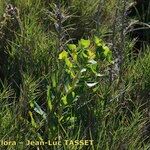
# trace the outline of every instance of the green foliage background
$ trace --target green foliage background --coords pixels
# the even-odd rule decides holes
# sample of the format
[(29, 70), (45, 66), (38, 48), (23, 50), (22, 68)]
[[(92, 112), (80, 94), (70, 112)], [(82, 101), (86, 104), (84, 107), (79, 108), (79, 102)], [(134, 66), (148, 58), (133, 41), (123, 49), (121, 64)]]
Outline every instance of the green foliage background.
[[(142, 150), (146, 150), (150, 147), (148, 138), (149, 132), (146, 127), (149, 121), (150, 65), (150, 46), (145, 46), (145, 51), (134, 59), (132, 52), (133, 42), (124, 36), (125, 24), (122, 16), (124, 12), (124, 1), (112, 0), (114, 1), (92, 0), (78, 0), (58, 1), (48, 0), (44, 1), (40, 0), (0, 0), (0, 72), (1, 76), (0, 93), (0, 140), (8, 139), (18, 141), (36, 140), (34, 141), (61, 139), (79, 140), (83, 139), (94, 140), (94, 146), (75, 145), (47, 146), (27, 146), (25, 143), (14, 146), (0, 146), (0, 149), (12, 149), (19, 150), (38, 149), (43, 150), (47, 149), (58, 150), (80, 150), (84, 149), (91, 150)], [(116, 58), (119, 53), (121, 63), (118, 69), (114, 71), (116, 63)], [(127, 6), (131, 1), (126, 1)], [(8, 4), (12, 4), (9, 9)]]

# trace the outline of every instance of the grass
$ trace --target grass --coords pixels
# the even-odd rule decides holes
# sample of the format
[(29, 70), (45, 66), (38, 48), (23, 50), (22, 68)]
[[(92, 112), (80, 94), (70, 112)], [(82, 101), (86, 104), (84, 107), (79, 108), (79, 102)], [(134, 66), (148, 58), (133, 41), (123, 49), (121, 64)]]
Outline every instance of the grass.
[[(0, 32), (7, 36), (0, 37), (0, 60), (5, 63), (0, 63), (0, 70), (2, 73), (0, 88), (0, 101), (1, 105), (0, 114), (0, 149), (11, 149), (20, 150), (29, 149), (46, 150), (44, 149), (61, 150), (123, 150), (148, 150), (150, 146), (148, 136), (149, 130), (146, 128), (149, 121), (149, 85), (150, 59), (149, 46), (145, 47), (145, 51), (135, 59), (130, 53), (133, 44), (130, 40), (123, 36), (124, 28), (124, 20), (120, 18), (123, 13), (124, 5), (123, 1), (112, 0), (112, 2), (106, 1), (91, 0), (81, 1), (77, 0), (44, 2), (40, 0), (36, 1), (32, 0), (8, 1), (0, 0), (0, 15), (6, 14), (10, 17), (1, 17)], [(7, 3), (10, 3), (17, 7), (18, 12), (14, 16), (4, 11)], [(49, 141), (62, 142), (62, 145), (40, 145), (39, 142), (28, 145), (28, 140), (33, 141)], [(115, 57), (121, 56), (121, 61), (120, 70), (115, 70)], [(85, 140), (94, 140), (93, 144), (84, 144)], [(4, 146), (3, 141), (13, 141), (9, 144)], [(81, 143), (77, 146), (74, 141), (78, 139)], [(65, 144), (64, 140), (73, 140)], [(100, 48), (99, 44), (103, 45)]]

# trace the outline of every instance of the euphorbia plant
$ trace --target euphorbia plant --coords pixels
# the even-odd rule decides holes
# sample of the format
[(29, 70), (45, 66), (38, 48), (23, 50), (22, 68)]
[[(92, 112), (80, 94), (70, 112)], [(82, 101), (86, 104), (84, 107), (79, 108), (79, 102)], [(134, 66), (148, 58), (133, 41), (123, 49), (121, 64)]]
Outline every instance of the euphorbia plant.
[[(40, 114), (43, 119), (45, 119), (49, 127), (50, 125), (51, 132), (56, 133), (57, 127), (61, 128), (63, 133), (68, 134), (66, 130), (75, 128), (75, 124), (80, 122), (83, 118), (83, 114), (85, 123), (91, 122), (91, 117), (93, 113), (94, 113), (92, 109), (95, 105), (91, 102), (96, 92), (101, 85), (100, 80), (103, 76), (107, 76), (103, 69), (107, 70), (109, 65), (113, 64), (112, 57), (112, 53), (103, 41), (97, 37), (95, 37), (94, 40), (89, 40), (81, 39), (77, 45), (73, 44), (68, 44), (66, 49), (61, 51), (58, 57), (59, 62), (58, 63), (59, 69), (54, 71), (51, 76), (51, 84), (47, 86), (47, 113), (35, 105), (31, 107), (37, 107), (33, 109)], [(64, 128), (67, 127), (67, 129)]]
[[(62, 63), (66, 73), (65, 78), (67, 79), (65, 83), (63, 92), (61, 93), (62, 97), (61, 99), (61, 103), (64, 108), (73, 105), (78, 102), (79, 99), (82, 94), (88, 94), (87, 91), (89, 88), (91, 91), (98, 86), (99, 86), (99, 78), (103, 76), (103, 74), (100, 74), (102, 63), (107, 67), (113, 63), (112, 58), (112, 53), (111, 51), (102, 40), (97, 37), (95, 37), (93, 41), (89, 40), (81, 39), (78, 43), (78, 45), (72, 44), (68, 44), (67, 49), (62, 51), (59, 55), (60, 64), (61, 63)], [(82, 91), (80, 90), (78, 89), (82, 89)]]

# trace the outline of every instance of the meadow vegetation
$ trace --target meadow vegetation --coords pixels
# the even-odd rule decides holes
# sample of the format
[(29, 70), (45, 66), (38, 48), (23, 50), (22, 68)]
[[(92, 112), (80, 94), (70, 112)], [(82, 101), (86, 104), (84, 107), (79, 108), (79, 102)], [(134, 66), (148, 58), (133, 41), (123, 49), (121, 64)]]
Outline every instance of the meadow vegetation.
[[(28, 150), (31, 149), (44, 150), (48, 149), (55, 150), (146, 150), (150, 148), (149, 132), (150, 133), (149, 125), (150, 77), (150, 49), (149, 45), (145, 45), (144, 49), (136, 55), (133, 50), (135, 39), (130, 39), (126, 33), (129, 20), (126, 19), (124, 14), (131, 1), (121, 0), (57, 0), (0, 0), (0, 105), (0, 140), (18, 141), (16, 145), (0, 145), (0, 149)], [(67, 144), (48, 146), (49, 145), (40, 146), (38, 145), (34, 146), (25, 144), (27, 140), (38, 141), (46, 141), (50, 140), (54, 141), (73, 140), (94, 140), (94, 144), (87, 146), (83, 144), (78, 145), (74, 144)]]

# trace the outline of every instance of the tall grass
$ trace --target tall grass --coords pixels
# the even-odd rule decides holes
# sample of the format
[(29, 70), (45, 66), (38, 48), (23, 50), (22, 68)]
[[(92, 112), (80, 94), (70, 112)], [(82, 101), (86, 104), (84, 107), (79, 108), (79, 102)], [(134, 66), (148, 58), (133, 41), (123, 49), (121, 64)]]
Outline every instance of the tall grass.
[[(10, 3), (18, 9), (19, 13), (17, 17), (17, 29), (12, 20), (8, 18), (9, 26), (6, 23), (7, 32), (0, 28), (0, 32), (5, 32), (11, 34), (13, 38), (4, 38), (0, 40), (5, 41), (5, 45), (0, 47), (1, 52), (6, 54), (7, 63), (1, 65), (0, 69), (5, 67), (4, 76), (1, 82), (0, 95), (0, 140), (16, 141), (17, 145), (10, 145), (8, 146), (0, 145), (0, 149), (26, 149), (79, 150), (85, 149), (94, 150), (113, 150), (132, 149), (147, 150), (149, 147), (149, 131), (147, 127), (149, 120), (149, 83), (150, 61), (149, 46), (145, 47), (145, 51), (134, 60), (129, 54), (132, 49), (132, 42), (127, 39), (124, 35), (125, 20), (121, 18), (126, 7), (123, 1), (112, 0), (112, 2), (108, 1), (88, 0), (84, 1), (77, 0), (63, 1), (50, 1), (32, 0), (8, 1), (0, 0), (0, 15), (4, 15), (6, 5)], [(45, 144), (44, 146), (34, 145), (27, 145), (27, 140), (39, 141), (88, 140), (94, 140), (94, 145), (65, 145), (67, 144), (49, 146)], [(121, 54), (121, 59), (119, 68), (121, 73), (115, 70), (115, 58), (120, 59)], [(100, 52), (106, 49), (100, 49), (98, 44), (102, 44), (109, 52), (105, 57)], [(95, 42), (95, 34), (97, 37), (98, 43)], [(112, 48), (112, 53), (109, 49), (106, 45)], [(3, 23), (4, 18), (0, 17)], [(15, 29), (12, 32), (8, 29)], [(0, 55), (0, 60), (4, 57)], [(68, 43), (71, 43), (70, 48)]]

